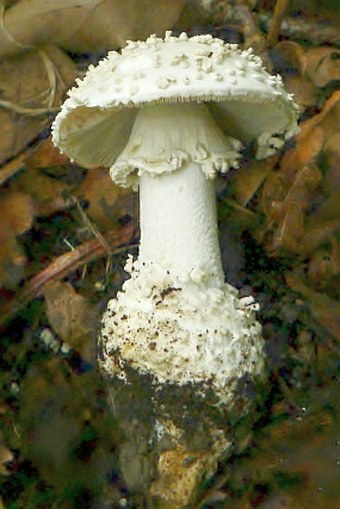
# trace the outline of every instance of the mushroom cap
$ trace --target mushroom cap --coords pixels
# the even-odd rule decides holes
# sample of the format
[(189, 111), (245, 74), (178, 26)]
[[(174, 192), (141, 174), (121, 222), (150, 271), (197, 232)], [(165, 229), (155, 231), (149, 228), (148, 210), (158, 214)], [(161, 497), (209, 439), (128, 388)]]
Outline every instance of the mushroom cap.
[(297, 132), (297, 107), (292, 96), (285, 91), (281, 77), (268, 74), (264, 68), (261, 60), (250, 48), (242, 52), (236, 44), (230, 44), (209, 35), (189, 36), (184, 32), (178, 37), (171, 36), (171, 32), (166, 32), (164, 40), (152, 35), (144, 42), (128, 42), (126, 47), (120, 53), (112, 51), (95, 67), (91, 65), (87, 73), (68, 94), (68, 98), (64, 103), (52, 126), (53, 140), (60, 150), (81, 165), (88, 168), (99, 166), (111, 166), (124, 148), (128, 140), (138, 108), (147, 105), (188, 102), (206, 103), (213, 118), (222, 132), (241, 141), (258, 141), (258, 158), (269, 156), (283, 145), (283, 141)]

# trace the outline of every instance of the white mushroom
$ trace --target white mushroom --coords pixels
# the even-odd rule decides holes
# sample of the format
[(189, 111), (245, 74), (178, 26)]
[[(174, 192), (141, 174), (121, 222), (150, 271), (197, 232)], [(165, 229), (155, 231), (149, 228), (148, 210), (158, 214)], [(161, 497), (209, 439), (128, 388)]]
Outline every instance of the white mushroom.
[(264, 372), (264, 356), (260, 325), (255, 318), (256, 305), (251, 297), (240, 299), (237, 290), (224, 282), (218, 239), (213, 177), (219, 172), (224, 173), (232, 166), (237, 166), (242, 142), (258, 140), (260, 157), (266, 157), (282, 146), (284, 139), (296, 132), (297, 108), (291, 96), (285, 92), (281, 80), (272, 78), (265, 70), (260, 59), (249, 50), (241, 52), (237, 47), (210, 36), (174, 37), (168, 32), (163, 40), (152, 36), (145, 42), (129, 43), (121, 53), (112, 52), (86, 75), (70, 93), (54, 123), (53, 130), (54, 143), (65, 153), (85, 167), (109, 166), (112, 179), (118, 184), (140, 189), (140, 212), (141, 240), (138, 260), (128, 259), (126, 269), (130, 276), (117, 296), (109, 302), (103, 321), (104, 359), (101, 366), (108, 373), (127, 380), (130, 367), (142, 374), (151, 374), (155, 384), (193, 385), (202, 390), (208, 385), (213, 388), (220, 402), (233, 403), (233, 390), (241, 377), (256, 378)]

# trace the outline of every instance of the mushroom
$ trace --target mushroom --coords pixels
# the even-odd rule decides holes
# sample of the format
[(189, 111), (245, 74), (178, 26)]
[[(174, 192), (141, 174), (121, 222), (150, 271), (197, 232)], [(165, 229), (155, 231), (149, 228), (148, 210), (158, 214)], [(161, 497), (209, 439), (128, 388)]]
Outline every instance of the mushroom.
[(252, 297), (239, 298), (238, 291), (224, 281), (217, 230), (214, 177), (238, 165), (243, 142), (257, 141), (257, 158), (264, 158), (283, 146), (285, 140), (296, 133), (297, 108), (291, 95), (284, 90), (281, 76), (270, 76), (250, 48), (242, 52), (237, 46), (207, 35), (189, 37), (183, 32), (178, 38), (167, 32), (164, 39), (152, 35), (144, 42), (131, 42), (119, 53), (113, 51), (95, 67), (91, 66), (86, 75), (71, 91), (53, 125), (53, 142), (75, 161), (85, 167), (108, 166), (113, 180), (121, 186), (139, 188), (141, 238), (138, 259), (129, 257), (125, 269), (131, 275), (115, 299), (110, 300), (103, 321), (102, 337), (103, 351), (102, 368), (110, 375), (128, 382), (131, 369), (141, 375), (150, 375), (156, 387), (163, 384), (190, 385), (202, 392), (209, 386), (216, 395), (216, 404), (232, 404), (238, 381), (245, 375), (252, 380), (264, 375), (264, 354), (261, 327), (255, 316), (258, 306)]

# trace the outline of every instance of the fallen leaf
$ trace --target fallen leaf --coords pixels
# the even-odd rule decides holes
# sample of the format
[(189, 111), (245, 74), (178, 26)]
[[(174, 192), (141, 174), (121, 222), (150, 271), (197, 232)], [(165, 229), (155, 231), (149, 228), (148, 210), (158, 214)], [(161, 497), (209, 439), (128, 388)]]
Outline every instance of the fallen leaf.
[[(322, 180), (322, 174), (318, 167), (313, 161), (308, 164), (304, 165), (294, 174), (294, 178), (284, 199), (285, 203), (292, 202), (299, 203), (302, 207), (307, 208), (309, 204), (313, 201), (314, 192), (318, 187)], [(289, 186), (289, 181), (285, 183)]]
[(337, 232), (340, 228), (340, 218), (338, 217), (332, 220), (322, 220), (320, 221), (311, 219), (307, 217), (305, 221), (305, 229), (303, 238), (300, 245), (300, 253), (306, 256), (310, 256), (313, 252), (319, 245), (331, 242)]
[(0, 201), (1, 218), (0, 227), (0, 286), (14, 290), (24, 276), (24, 268), (26, 264), (26, 257), (16, 237), (31, 228), (35, 213), (34, 202), (29, 194), (22, 192), (16, 192), (10, 190), (1, 194)]
[(304, 230), (304, 211), (301, 204), (292, 202), (288, 202), (284, 207), (284, 208), (281, 212), (282, 218), (275, 230), (271, 241), (267, 246), (268, 251), (272, 254), (277, 254), (282, 250), (294, 253), (298, 252), (301, 239), (302, 239)]
[(61, 339), (69, 344), (76, 350), (83, 355), (86, 360), (93, 362), (95, 357), (94, 348), (95, 309), (85, 297), (81, 295), (67, 282), (51, 281), (44, 285), (43, 293), (45, 298), (48, 319), (51, 326)]
[(11, 184), (11, 189), (27, 193), (34, 199), (36, 210), (36, 216), (48, 216), (56, 211), (67, 208), (74, 205), (74, 201), (70, 194), (71, 186), (69, 186), (62, 181), (44, 174), (43, 172), (36, 168), (31, 168), (21, 173)]
[(0, 163), (16, 154), (38, 135), (42, 128), (48, 124), (50, 120), (49, 114), (60, 105), (64, 91), (72, 82), (76, 75), (74, 62), (59, 49), (52, 47), (46, 47), (43, 49), (26, 52), (13, 57), (4, 58), (0, 59), (0, 81), (1, 85), (0, 98), (0, 123), (1, 127), (0, 148)]
[[(322, 179), (321, 172), (315, 164), (310, 163), (294, 170), (296, 172), (288, 175), (284, 174), (281, 170), (270, 175), (265, 184), (260, 199), (260, 208), (266, 215), (266, 222), (260, 228), (262, 231), (262, 237), (266, 232), (267, 238), (266, 246), (271, 255), (279, 255), (281, 250), (290, 253), (297, 253), (301, 252), (301, 242), (305, 234), (305, 222), (307, 210), (315, 198), (315, 193)], [(285, 167), (290, 171), (292, 167), (290, 165)], [(268, 236), (269, 231), (272, 234)]]
[(301, 294), (306, 300), (307, 304), (308, 304), (312, 315), (319, 324), (321, 324), (335, 339), (340, 340), (340, 303), (332, 299), (323, 293), (316, 292), (292, 273), (288, 273), (286, 276), (286, 281), (289, 287), (293, 289), (296, 292)]
[(56, 167), (70, 167), (70, 161), (68, 157), (60, 153), (60, 152), (54, 145), (50, 137), (49, 137), (38, 144), (25, 160), (25, 164), (26, 168), (31, 169), (48, 168), (50, 172), (50, 169)]
[(332, 220), (339, 219), (339, 213), (340, 193), (340, 189), (335, 189), (330, 195), (327, 199), (316, 208), (310, 216), (311, 221), (315, 222), (315, 221), (319, 222)]
[(240, 206), (245, 208), (273, 168), (274, 165), (278, 158), (276, 157), (260, 161), (253, 161), (250, 167), (248, 168), (241, 169), (230, 185), (230, 192)]
[(4, 16), (4, 23), (6, 30), (0, 31), (0, 57), (20, 52), (25, 48), (41, 46), (52, 44), (62, 47), (72, 52), (87, 53), (93, 53), (123, 45), (127, 39), (143, 39), (151, 33), (162, 35), (165, 30), (171, 28), (179, 15), (186, 0), (56, 0), (52, 1), (40, 0), (22, 0), (6, 10)]
[(0, 225), (0, 243), (1, 247), (0, 252), (0, 288), (2, 287), (10, 289), (15, 289), (23, 278), (24, 276), (24, 270), (27, 260), (20, 245), (13, 234), (13, 232), (8, 225)]
[(308, 273), (308, 280), (314, 290), (323, 291), (332, 283), (333, 279), (339, 272), (338, 254), (339, 252), (339, 242), (338, 244), (335, 238), (333, 248), (320, 247), (312, 253), (311, 259), (309, 261), (307, 275)]
[(127, 214), (133, 216), (135, 212), (134, 210), (135, 199), (134, 194), (129, 190), (119, 187), (112, 182), (107, 169), (103, 168), (100, 168), (88, 171), (87, 175), (75, 193), (76, 196), (85, 200), (89, 203), (88, 207), (86, 211), (89, 217), (101, 231), (107, 231), (116, 226), (119, 219)]
[(325, 145), (331, 137), (338, 131), (340, 112), (340, 90), (333, 92), (329, 99), (325, 103), (320, 113), (300, 124), (300, 133), (297, 134), (296, 139), (297, 146), (301, 144), (304, 141), (308, 141), (313, 136), (313, 132), (317, 126), (322, 128), (324, 132), (323, 135)]
[(328, 47), (317, 47), (308, 49), (305, 54), (306, 69), (306, 73), (315, 85), (318, 88), (324, 87), (331, 81), (340, 79), (340, 52), (338, 48), (333, 48), (326, 46)]
[(267, 217), (269, 221), (274, 220), (278, 220), (280, 216), (282, 208), (282, 203), (286, 194), (285, 184), (283, 177), (281, 173), (277, 171), (271, 173), (266, 180), (262, 189), (259, 201), (261, 209)]
[[(285, 153), (281, 161), (280, 168), (289, 178), (293, 178), (295, 173), (315, 159), (320, 153), (323, 147), (324, 141), (324, 130), (320, 127), (315, 126), (314, 130), (310, 130), (307, 122), (300, 125), (301, 131), (297, 140), (297, 146)], [(309, 135), (304, 135), (307, 129)]]
[(282, 56), (290, 65), (291, 68), (295, 69), (302, 75), (304, 74), (307, 64), (305, 52), (301, 45), (296, 42), (288, 40), (278, 42), (275, 46), (275, 51), (278, 51)]
[(290, 93), (294, 95), (294, 100), (299, 106), (302, 110), (309, 106), (313, 106), (317, 103), (318, 97), (317, 89), (308, 77), (302, 76), (298, 74), (297, 75), (289, 76), (285, 77), (284, 83), (285, 85), (285, 89)]
[(6, 222), (10, 227), (15, 236), (23, 233), (31, 228), (35, 211), (34, 202), (29, 194), (22, 192), (9, 191), (0, 195), (0, 200), (1, 220)]

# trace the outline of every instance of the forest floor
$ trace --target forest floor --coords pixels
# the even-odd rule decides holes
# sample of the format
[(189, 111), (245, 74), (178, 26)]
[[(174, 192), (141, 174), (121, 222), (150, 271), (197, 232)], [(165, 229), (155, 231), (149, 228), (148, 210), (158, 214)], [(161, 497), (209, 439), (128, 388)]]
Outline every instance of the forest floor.
[[(219, 467), (219, 471), (202, 489), (195, 509), (223, 508), (228, 509), (340, 509), (339, 489), (340, 453), (339, 395), (340, 285), (339, 203), (340, 199), (340, 91), (339, 41), (334, 42), (332, 29), (321, 33), (319, 24), (306, 13), (307, 21), (315, 30), (312, 42), (303, 25), (298, 35), (275, 36), (268, 50), (259, 14), (254, 14), (251, 33), (245, 33), (241, 25), (214, 18), (210, 25), (192, 29), (244, 44), (251, 38), (272, 74), (279, 73), (300, 107), (300, 132), (282, 153), (260, 162), (254, 160), (252, 147), (246, 147), (241, 168), (218, 180), (218, 210), (223, 260), (227, 280), (245, 294), (252, 293), (261, 306), (258, 317), (263, 326), (271, 388), (262, 417), (246, 450)], [(107, 300), (117, 292), (125, 277), (123, 269), (126, 254), (137, 252), (139, 234), (136, 195), (111, 183), (107, 169), (84, 170), (57, 152), (50, 139), (51, 113), (28, 122), (24, 112), (0, 104), (2, 142), (11, 129), (17, 129), (23, 137), (16, 150), (10, 138), (0, 170), (0, 330), (1, 334), (0, 353), (0, 509), (112, 509), (133, 506), (118, 469), (117, 446), (122, 432), (108, 411), (105, 385), (96, 366), (96, 338)], [(57, 53), (62, 50), (47, 49), (48, 56), (58, 68), (68, 86), (95, 56)], [(18, 75), (9, 57), (0, 62), (0, 76), (27, 80), (27, 73), (39, 73), (40, 57), (30, 54)], [(59, 108), (64, 89), (58, 90), (53, 107)], [(267, 8), (270, 2), (258, 2)], [(43, 91), (35, 89), (37, 98)]]

